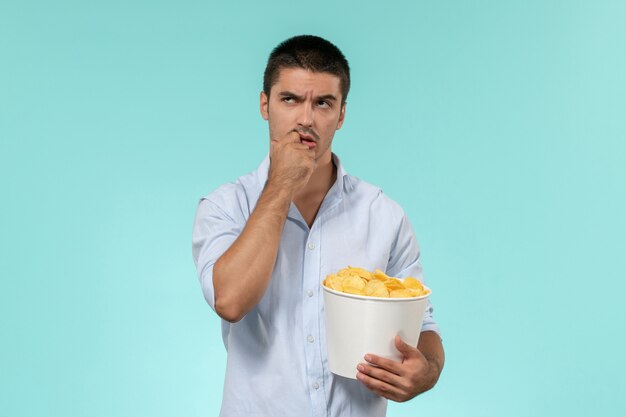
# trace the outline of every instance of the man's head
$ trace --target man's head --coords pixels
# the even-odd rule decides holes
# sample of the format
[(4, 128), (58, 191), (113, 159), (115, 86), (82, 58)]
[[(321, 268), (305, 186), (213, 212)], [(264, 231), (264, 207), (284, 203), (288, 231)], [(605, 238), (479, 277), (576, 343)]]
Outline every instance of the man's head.
[(335, 132), (341, 128), (346, 114), (346, 100), (350, 83), (348, 63), (339, 49), (329, 42), (315, 36), (298, 36), (287, 40), (276, 47), (270, 56), (265, 72), (264, 89), (261, 93), (260, 104), (261, 116), (268, 121), (271, 140), (279, 140), (292, 132), (297, 132), (300, 136), (300, 141), (315, 151), (315, 159), (322, 164), (331, 162), (331, 146)]
[(285, 137), (291, 132), (297, 132), (302, 142), (315, 151), (315, 159), (322, 164), (331, 162), (331, 146), (335, 131), (341, 128), (345, 117), (346, 99), (349, 87), (349, 70), (347, 62), (339, 50), (329, 42), (314, 36), (298, 36), (281, 43), (271, 54), (265, 71), (264, 88), (260, 95), (260, 111), (263, 118), (269, 122), (270, 139), (275, 141)]
[(263, 92), (269, 96), (272, 87), (277, 81), (281, 70), (287, 68), (301, 68), (312, 72), (327, 73), (337, 76), (340, 80), (341, 100), (342, 105), (346, 102), (350, 86), (350, 71), (348, 63), (341, 51), (333, 44), (322, 38), (310, 35), (299, 35), (286, 40), (277, 46), (271, 53), (264, 73)]

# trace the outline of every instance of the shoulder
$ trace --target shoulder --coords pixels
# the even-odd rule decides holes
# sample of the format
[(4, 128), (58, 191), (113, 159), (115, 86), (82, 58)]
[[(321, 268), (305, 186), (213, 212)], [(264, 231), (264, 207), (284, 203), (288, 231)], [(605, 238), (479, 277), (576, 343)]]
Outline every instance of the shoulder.
[(260, 182), (257, 173), (253, 171), (238, 178), (236, 181), (223, 184), (200, 199), (199, 205), (220, 212), (234, 220), (244, 220), (248, 218), (259, 196), (263, 186)]

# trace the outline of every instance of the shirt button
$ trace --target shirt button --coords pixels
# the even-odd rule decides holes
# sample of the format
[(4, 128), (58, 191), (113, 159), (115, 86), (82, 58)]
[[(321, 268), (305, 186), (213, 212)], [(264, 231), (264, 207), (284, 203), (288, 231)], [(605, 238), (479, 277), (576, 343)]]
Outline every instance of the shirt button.
[(308, 297), (312, 297), (314, 294), (312, 290), (308, 290), (307, 293)]
[(312, 335), (308, 335), (307, 340), (308, 342), (313, 343), (315, 339), (314, 338)]
[(312, 384), (312, 386), (316, 391), (319, 387), (319, 384), (316, 382)]
[(308, 244), (308, 249), (310, 250), (314, 250), (315, 248), (315, 244), (311, 243)]

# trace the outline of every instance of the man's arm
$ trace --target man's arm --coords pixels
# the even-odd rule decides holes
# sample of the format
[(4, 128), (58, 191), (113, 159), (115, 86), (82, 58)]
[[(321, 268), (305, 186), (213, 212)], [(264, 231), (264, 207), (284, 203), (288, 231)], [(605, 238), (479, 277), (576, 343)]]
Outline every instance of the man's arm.
[(290, 204), (296, 191), (306, 184), (315, 168), (314, 151), (309, 150), (307, 145), (300, 143), (300, 138), (297, 132), (292, 132), (280, 140), (272, 140), (270, 147), (270, 158), (271, 162), (267, 181), (263, 191), (241, 234), (230, 247), (216, 262), (213, 268), (213, 282), (215, 297), (215, 311), (225, 320), (232, 322), (238, 321), (260, 301), (269, 283), (277, 256), (280, 240)]
[(361, 381), (365, 386), (377, 394), (394, 401), (399, 402), (407, 401), (424, 392), (430, 390), (436, 383), (444, 366), (444, 352), (440, 337), (437, 333), (430, 331), (421, 332), (417, 347), (410, 346), (396, 336), (395, 343), (396, 347), (403, 355), (402, 363), (369, 354), (364, 357), (367, 362), (358, 365), (357, 379)]
[(426, 331), (421, 333), (417, 348), (422, 354), (428, 362), (430, 366), (432, 384), (425, 390), (423, 392), (432, 388), (436, 384), (443, 369), (445, 361), (445, 356), (441, 338), (436, 332), (430, 331)]

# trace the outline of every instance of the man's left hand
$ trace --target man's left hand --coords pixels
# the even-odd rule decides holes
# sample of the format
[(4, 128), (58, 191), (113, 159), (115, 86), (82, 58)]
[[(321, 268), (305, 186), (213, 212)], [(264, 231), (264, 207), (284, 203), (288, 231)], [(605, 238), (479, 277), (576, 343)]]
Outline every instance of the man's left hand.
[(404, 342), (399, 336), (395, 336), (395, 345), (404, 358), (400, 362), (369, 354), (364, 357), (367, 362), (358, 365), (357, 379), (373, 392), (388, 399), (398, 402), (403, 402), (409, 400), (433, 387), (437, 381), (441, 368), (436, 364), (430, 362), (419, 349)]

